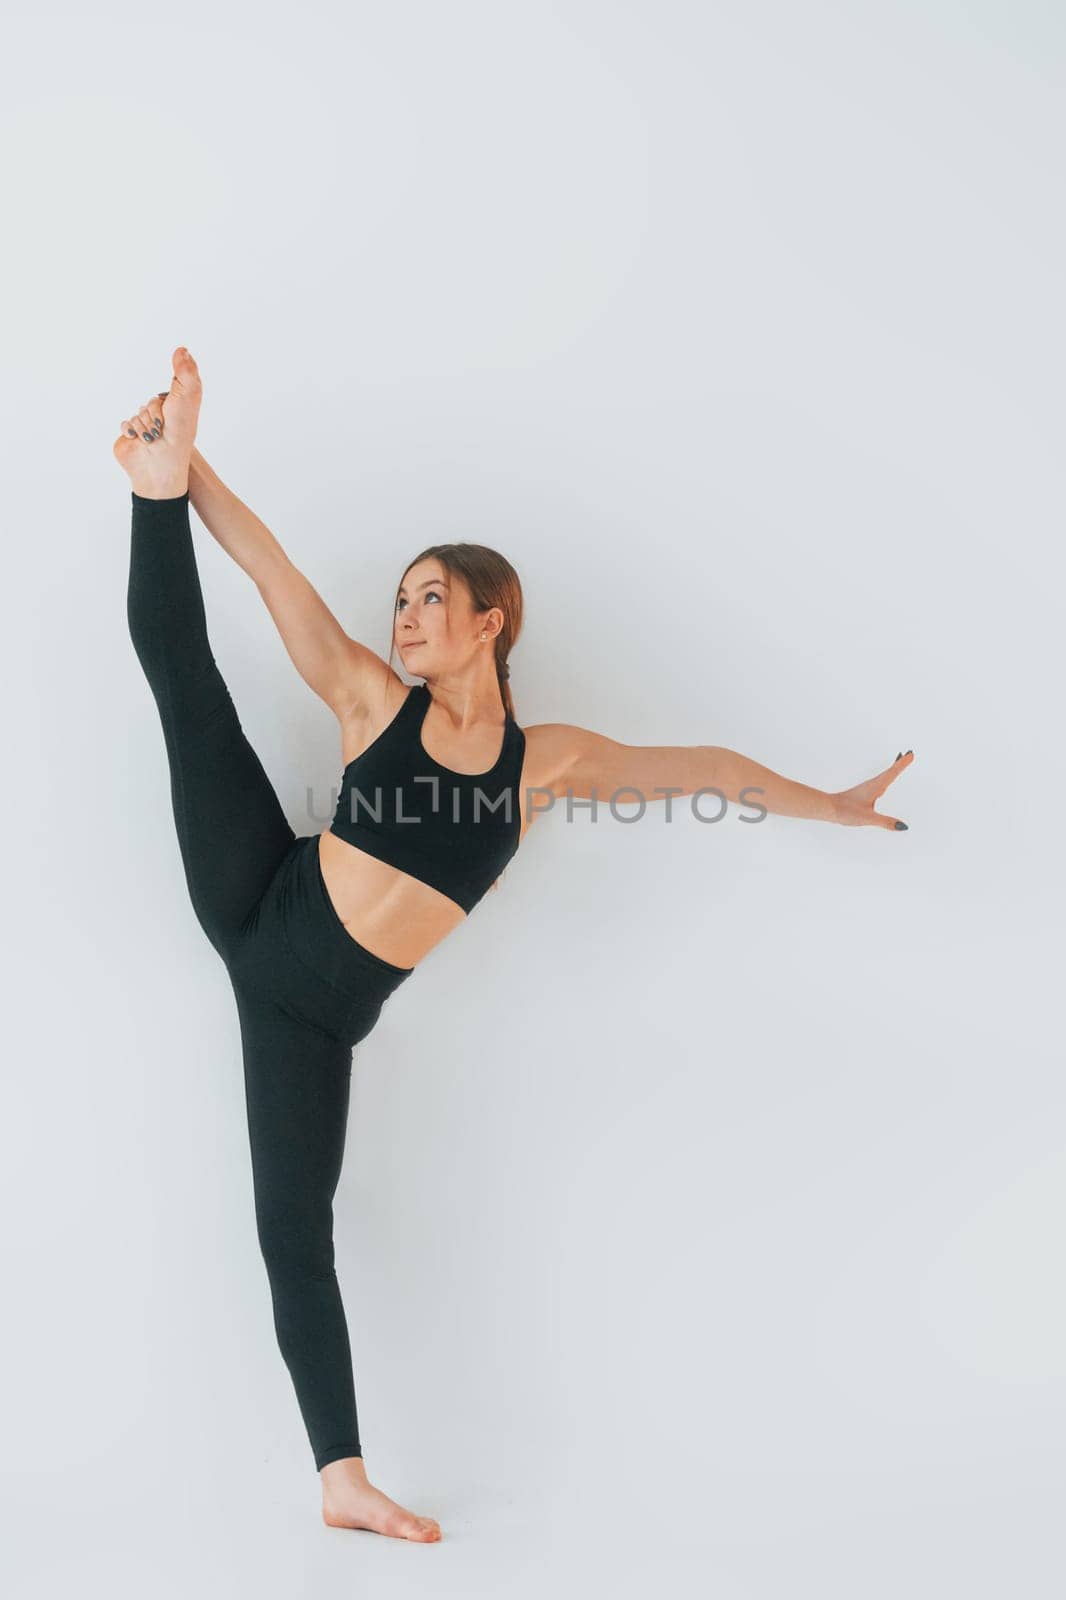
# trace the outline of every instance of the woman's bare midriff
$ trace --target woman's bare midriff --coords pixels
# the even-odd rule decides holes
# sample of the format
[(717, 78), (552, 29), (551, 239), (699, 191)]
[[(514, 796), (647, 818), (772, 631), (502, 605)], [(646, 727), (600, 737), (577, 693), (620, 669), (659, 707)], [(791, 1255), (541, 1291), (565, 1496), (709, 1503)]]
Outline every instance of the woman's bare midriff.
[[(323, 881), (338, 918), (355, 941), (377, 956), (397, 966), (412, 968), (463, 921), (467, 915), (457, 903), (431, 886), (361, 850), (327, 829), (319, 835), (319, 858)], [(526, 755), (520, 782), (521, 844), (536, 815), (530, 808), (531, 787), (535, 788), (537, 767), (535, 739), (527, 732)], [(374, 737), (374, 729), (364, 736), (364, 745)]]
[(467, 917), (461, 906), (430, 886), (364, 852), (327, 830), (319, 835), (319, 857), (323, 881), (336, 913), (350, 935), (368, 951), (395, 965), (411, 968)]

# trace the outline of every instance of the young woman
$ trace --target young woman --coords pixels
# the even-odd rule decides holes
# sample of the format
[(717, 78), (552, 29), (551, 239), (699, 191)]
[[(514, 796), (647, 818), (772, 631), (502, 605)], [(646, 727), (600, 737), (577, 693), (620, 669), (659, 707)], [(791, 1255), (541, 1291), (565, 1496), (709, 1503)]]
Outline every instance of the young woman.
[[(560, 796), (653, 800), (705, 790), (782, 815), (904, 829), (873, 806), (914, 753), (849, 791), (830, 794), (786, 779), (733, 751), (717, 747), (633, 747), (566, 723), (519, 728), (508, 684), (508, 657), (522, 627), (522, 589), (512, 566), (494, 550), (468, 543), (430, 547), (405, 570), (394, 607), (393, 644), (417, 685), (406, 685), (388, 661), (349, 637), (264, 524), (217, 478), (193, 445), (203, 389), (196, 364), (184, 346), (172, 354), (172, 386), (123, 423), (113, 452), (133, 484), (128, 616), (131, 638), (161, 715), (179, 847), (194, 913), (229, 973), (239, 1013), (257, 1228), (270, 1286), (277, 1339), (290, 1373), (321, 1482), (325, 1522), (421, 1541), (440, 1539), (439, 1523), (402, 1508), (369, 1482), (362, 1459), (346, 1322), (334, 1268), (332, 1203), (343, 1159), (353, 1047), (370, 1033), (387, 999), (495, 883), (537, 815)], [(190, 501), (205, 526), (256, 584), (302, 677), (338, 716), (345, 770), (336, 813), (328, 831), (297, 838), (243, 729), (210, 648), (189, 520)]]

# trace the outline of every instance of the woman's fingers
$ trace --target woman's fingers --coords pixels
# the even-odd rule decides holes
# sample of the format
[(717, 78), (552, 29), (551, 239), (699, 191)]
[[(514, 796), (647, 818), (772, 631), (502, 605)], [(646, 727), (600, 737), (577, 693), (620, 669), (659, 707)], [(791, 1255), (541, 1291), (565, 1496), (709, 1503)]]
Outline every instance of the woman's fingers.
[(163, 431), (163, 416), (161, 406), (157, 398), (153, 397), (146, 401), (142, 409), (141, 415), (147, 419), (149, 428), (154, 430), (158, 436)]
[(120, 435), (126, 437), (139, 437), (151, 442), (162, 435), (165, 425), (165, 414), (163, 404), (169, 395), (170, 390), (157, 393), (146, 401), (139, 411), (129, 418), (123, 419), (120, 425)]
[(913, 763), (913, 749), (900, 753), (890, 767), (881, 773), (835, 796), (837, 804), (837, 820), (851, 826), (873, 825), (905, 832), (909, 825), (900, 819), (884, 815), (876, 810), (876, 804), (891, 783)]
[(144, 405), (132, 416), (121, 421), (119, 428), (119, 440), (138, 438), (150, 443), (162, 436), (165, 428), (165, 418), (164, 403), (171, 393), (167, 390), (159, 392), (145, 401)]
[(138, 412), (137, 423), (142, 435), (150, 442), (161, 435), (162, 431), (161, 415), (158, 423), (156, 417), (160, 413), (147, 402)]
[(123, 420), (120, 426), (121, 435), (127, 437), (139, 437), (150, 443), (162, 432), (161, 426), (157, 427), (151, 413), (151, 408), (141, 408), (143, 409), (129, 418)]
[[(898, 754), (894, 763), (890, 781), (899, 776), (913, 761), (913, 750)], [(882, 819), (882, 825), (897, 831), (904, 831), (908, 830), (908, 824), (899, 818), (886, 818)]]
[(892, 765), (881, 777), (884, 781), (880, 793), (893, 781), (901, 775), (912, 763), (913, 751), (909, 751), (898, 755)]

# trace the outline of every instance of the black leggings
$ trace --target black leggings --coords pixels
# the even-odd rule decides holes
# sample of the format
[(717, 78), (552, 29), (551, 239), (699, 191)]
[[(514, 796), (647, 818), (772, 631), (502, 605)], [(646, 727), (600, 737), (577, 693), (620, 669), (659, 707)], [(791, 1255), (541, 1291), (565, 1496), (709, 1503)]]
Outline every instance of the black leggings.
[(290, 1372), (317, 1468), (361, 1451), (347, 1325), (334, 1267), (332, 1204), (343, 1161), (353, 1047), (373, 1029), (385, 1001), (414, 969), (395, 966), (362, 947), (342, 925), (321, 878), (317, 835), (295, 837), (260, 761), (248, 741), (210, 648), (190, 526), (188, 495), (155, 501), (132, 494), (131, 556), (127, 603), (130, 634), (161, 716), (178, 842), (194, 913), (229, 974), (239, 1013), (257, 1231), (269, 1279), (277, 1341)]

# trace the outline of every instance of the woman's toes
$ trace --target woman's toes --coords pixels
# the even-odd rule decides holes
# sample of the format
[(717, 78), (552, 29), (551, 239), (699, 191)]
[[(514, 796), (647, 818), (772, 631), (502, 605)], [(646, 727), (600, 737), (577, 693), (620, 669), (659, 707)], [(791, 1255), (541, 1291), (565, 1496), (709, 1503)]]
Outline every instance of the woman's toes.
[(439, 1525), (431, 1518), (420, 1516), (397, 1506), (393, 1503), (396, 1515), (393, 1527), (395, 1532), (408, 1539), (428, 1541), (439, 1537)]
[(172, 354), (173, 378), (171, 387), (163, 403), (164, 432), (179, 452), (191, 452), (196, 433), (198, 415), (202, 398), (202, 385), (198, 369), (191, 355), (185, 347), (179, 347)]
[(172, 367), (176, 378), (184, 385), (200, 384), (200, 376), (196, 362), (186, 347), (178, 347), (172, 354)]

